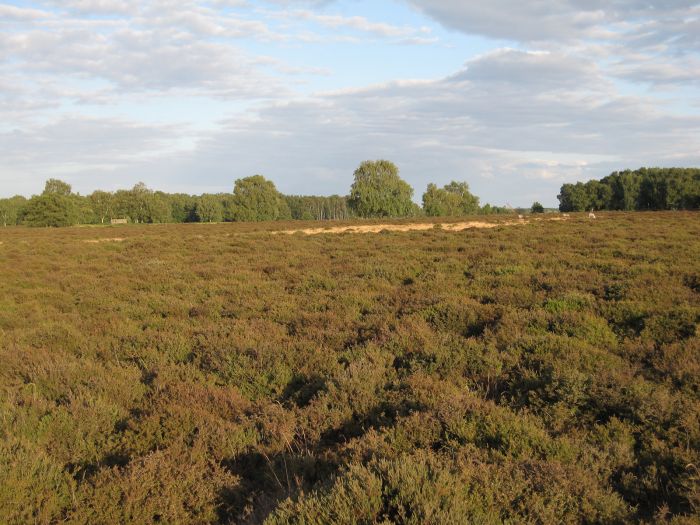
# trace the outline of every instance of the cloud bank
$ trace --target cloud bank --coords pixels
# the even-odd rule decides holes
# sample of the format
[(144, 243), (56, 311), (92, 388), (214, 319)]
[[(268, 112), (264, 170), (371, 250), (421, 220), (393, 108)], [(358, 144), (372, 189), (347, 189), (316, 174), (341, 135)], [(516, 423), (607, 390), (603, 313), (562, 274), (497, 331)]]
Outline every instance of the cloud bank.
[[(60, 176), (82, 191), (126, 186), (140, 180), (164, 190), (196, 192), (230, 190), (236, 178), (260, 172), (273, 179), (283, 191), (295, 193), (346, 193), (355, 166), (364, 159), (385, 157), (394, 160), (419, 194), (430, 181), (466, 180), (486, 201), (522, 205), (538, 200), (553, 206), (561, 183), (602, 176), (613, 170), (648, 165), (700, 165), (700, 4), (689, 1), (611, 1), (557, 0), (525, 3), (503, 0), (482, 3), (451, 0), (406, 0), (400, 10), (394, 3), (335, 2), (167, 1), (74, 0), (66, 2), (0, 3), (0, 194), (39, 192), (45, 178)], [(400, 61), (407, 74), (379, 82), (372, 81), (389, 65), (387, 56)], [(431, 74), (430, 63), (450, 56), (459, 59), (442, 75)]]

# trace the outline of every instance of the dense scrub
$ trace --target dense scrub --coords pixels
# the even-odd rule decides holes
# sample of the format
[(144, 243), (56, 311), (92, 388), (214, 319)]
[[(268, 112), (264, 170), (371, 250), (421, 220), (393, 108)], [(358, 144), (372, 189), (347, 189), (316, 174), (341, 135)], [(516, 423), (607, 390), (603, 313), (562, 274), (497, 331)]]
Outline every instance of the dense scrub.
[(367, 235), (274, 236), (280, 224), (175, 225), (40, 230), (0, 229), (0, 521), (10, 523), (390, 523), (695, 523), (700, 506), (700, 215), (688, 213), (605, 214), (597, 220), (535, 221), (527, 225), (455, 233), (441, 230)]

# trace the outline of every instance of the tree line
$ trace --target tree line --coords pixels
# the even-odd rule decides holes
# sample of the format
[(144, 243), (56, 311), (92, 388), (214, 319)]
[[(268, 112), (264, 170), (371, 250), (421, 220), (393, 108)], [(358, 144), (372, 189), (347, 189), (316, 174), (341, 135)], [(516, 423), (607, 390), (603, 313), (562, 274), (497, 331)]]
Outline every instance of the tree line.
[(42, 193), (28, 199), (18, 196), (0, 200), (0, 222), (3, 226), (18, 225), (45, 227), (58, 227), (79, 224), (108, 224), (113, 219), (124, 219), (134, 223), (237, 222), (288, 220), (344, 220), (352, 218), (393, 218), (423, 216), (457, 216), (473, 214), (511, 213), (510, 209), (490, 205), (480, 206), (478, 197), (470, 193), (468, 183), (454, 181), (442, 188), (429, 184), (420, 206), (413, 201), (414, 189), (400, 177), (397, 165), (385, 160), (363, 162), (354, 173), (354, 181), (347, 196), (310, 196), (284, 195), (278, 191), (273, 182), (257, 175), (236, 180), (232, 193), (193, 195), (155, 191), (140, 182), (131, 189), (112, 192), (98, 190), (86, 196), (74, 192), (68, 183), (55, 179), (48, 180)]
[(594, 210), (675, 210), (700, 208), (700, 168), (641, 168), (634, 171), (628, 170), (614, 173), (600, 180), (592, 180), (586, 183), (564, 184), (558, 196), (560, 204), (559, 209), (563, 212)]

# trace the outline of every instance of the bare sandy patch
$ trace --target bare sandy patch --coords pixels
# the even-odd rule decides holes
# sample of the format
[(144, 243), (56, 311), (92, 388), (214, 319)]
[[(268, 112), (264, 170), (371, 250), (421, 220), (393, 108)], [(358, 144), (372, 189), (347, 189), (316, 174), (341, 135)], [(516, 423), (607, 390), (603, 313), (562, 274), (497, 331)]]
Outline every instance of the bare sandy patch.
[(378, 233), (384, 231), (397, 232), (420, 231), (425, 231), (438, 228), (443, 230), (456, 232), (471, 229), (484, 229), (495, 228), (503, 226), (514, 226), (527, 224), (526, 220), (515, 220), (517, 221), (495, 222), (484, 222), (478, 221), (438, 224), (427, 223), (397, 224), (357, 225), (325, 228), (312, 228), (278, 231), (272, 233), (290, 235), (298, 233), (302, 233), (307, 235), (328, 234), (353, 233)]
[(123, 242), (127, 239), (123, 238), (103, 238), (105, 239), (100, 239), (84, 240), (83, 242), (92, 244), (96, 244), (110, 242)]
[(549, 217), (545, 218), (536, 218), (532, 220), (537, 221), (545, 221), (549, 222), (556, 221), (565, 221), (569, 220), (569, 217)]

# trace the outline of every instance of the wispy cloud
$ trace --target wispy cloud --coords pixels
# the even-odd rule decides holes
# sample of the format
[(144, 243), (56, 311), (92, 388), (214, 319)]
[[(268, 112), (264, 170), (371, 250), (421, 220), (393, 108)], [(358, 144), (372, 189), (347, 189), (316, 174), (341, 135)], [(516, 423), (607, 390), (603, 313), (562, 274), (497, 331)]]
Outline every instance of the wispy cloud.
[(0, 5), (0, 195), (33, 191), (49, 176), (61, 175), (83, 191), (141, 181), (167, 189), (229, 189), (234, 178), (257, 172), (273, 177), (284, 191), (307, 193), (342, 193), (348, 189), (353, 168), (364, 158), (389, 157), (399, 164), (408, 180), (421, 191), (427, 182), (464, 178), (488, 201), (526, 204), (533, 199), (553, 205), (560, 182), (603, 175), (609, 170), (646, 164), (700, 164), (700, 3), (688, 0), (552, 0), (544, 2), (434, 0), (366, 1), (242, 0), (44, 0)]
[(427, 40), (432, 31), (429, 27), (421, 27), (399, 26), (381, 22), (374, 22), (362, 16), (345, 16), (334, 14), (321, 14), (308, 10), (291, 10), (277, 13), (277, 16), (282, 17), (309, 21), (331, 29), (348, 29), (361, 32), (380, 37), (389, 38), (400, 38), (405, 39), (422, 37)]

